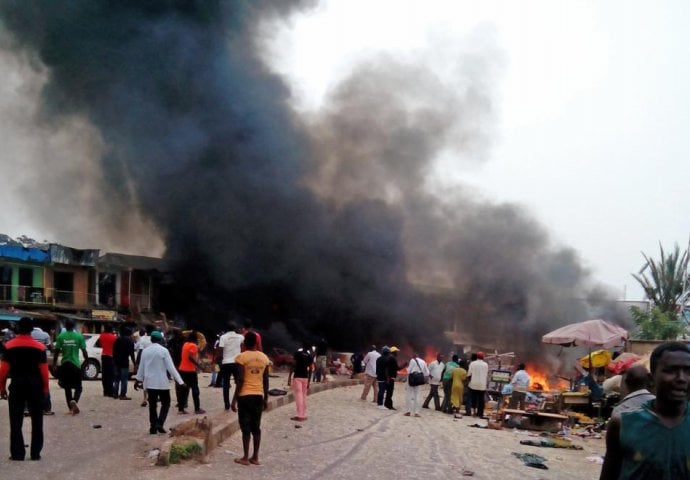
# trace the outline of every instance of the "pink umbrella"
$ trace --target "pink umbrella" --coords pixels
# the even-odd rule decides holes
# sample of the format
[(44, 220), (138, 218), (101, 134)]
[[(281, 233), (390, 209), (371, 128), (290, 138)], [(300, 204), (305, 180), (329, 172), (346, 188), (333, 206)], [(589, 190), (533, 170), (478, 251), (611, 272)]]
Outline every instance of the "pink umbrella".
[(542, 343), (566, 346), (583, 346), (598, 347), (606, 349), (622, 346), (628, 337), (628, 332), (623, 328), (600, 319), (593, 319), (573, 324), (567, 325), (547, 334), (542, 337)]

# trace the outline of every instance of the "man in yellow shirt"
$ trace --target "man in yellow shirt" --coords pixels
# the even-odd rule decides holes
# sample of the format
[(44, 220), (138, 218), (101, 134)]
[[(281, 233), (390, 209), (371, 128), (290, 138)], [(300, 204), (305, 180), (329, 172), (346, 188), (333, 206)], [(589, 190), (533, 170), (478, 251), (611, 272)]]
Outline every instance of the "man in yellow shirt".
[[(231, 405), (232, 412), (238, 412), (238, 418), (242, 435), (243, 451), (244, 457), (236, 458), (235, 462), (244, 465), (259, 465), (259, 451), (261, 439), (261, 430), (260, 426), (262, 413), (267, 407), (268, 399), (268, 371), (269, 359), (265, 354), (257, 350), (257, 335), (252, 331), (245, 333), (244, 344), (247, 349), (236, 357), (235, 362), (238, 366), (237, 370), (236, 387)], [(251, 457), (248, 456), (250, 439), (253, 435), (253, 453)]]

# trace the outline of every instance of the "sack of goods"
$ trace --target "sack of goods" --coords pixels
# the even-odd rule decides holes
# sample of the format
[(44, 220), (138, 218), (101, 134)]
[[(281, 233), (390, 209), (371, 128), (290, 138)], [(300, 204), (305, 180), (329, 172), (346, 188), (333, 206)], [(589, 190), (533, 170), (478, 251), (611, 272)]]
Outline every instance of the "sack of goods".
[(422, 372), (413, 372), (408, 375), (408, 382), (410, 386), (419, 386), (425, 384), (425, 378)]

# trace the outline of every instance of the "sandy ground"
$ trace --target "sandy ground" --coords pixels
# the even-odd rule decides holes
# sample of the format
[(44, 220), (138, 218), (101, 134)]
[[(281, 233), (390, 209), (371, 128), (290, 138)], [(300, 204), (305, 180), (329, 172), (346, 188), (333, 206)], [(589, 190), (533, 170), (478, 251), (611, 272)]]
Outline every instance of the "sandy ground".
[[(80, 403), (82, 413), (76, 416), (67, 415), (62, 391), (54, 384), (52, 391), (55, 416), (45, 418), (46, 441), (41, 461), (12, 462), (8, 460), (9, 442), (7, 402), (0, 402), (0, 453), (0, 474), (2, 478), (33, 480), (47, 474), (56, 479), (155, 478), (179, 479), (226, 478), (334, 479), (445, 478), (460, 476), (463, 469), (472, 470), (476, 479), (597, 479), (601, 466), (589, 461), (585, 457), (604, 454), (604, 440), (574, 440), (585, 450), (570, 450), (521, 446), (519, 440), (530, 438), (527, 433), (510, 430), (498, 431), (470, 428), (470, 424), (483, 423), (470, 418), (457, 419), (431, 410), (422, 410), (422, 418), (402, 416), (404, 384), (397, 384), (394, 402), (400, 411), (379, 411), (373, 403), (360, 401), (361, 386), (347, 387), (321, 392), (308, 398), (308, 421), (298, 424), (288, 419), (294, 415), (294, 403), (264, 414), (261, 465), (246, 467), (234, 463), (233, 459), (241, 453), (241, 437), (236, 433), (211, 452), (205, 463), (194, 462), (168, 467), (156, 467), (148, 454), (162, 444), (165, 436), (148, 434), (147, 408), (140, 407), (141, 393), (130, 391), (133, 401), (122, 401), (101, 397), (100, 382), (85, 382), (85, 393)], [(206, 388), (209, 375), (201, 375), (202, 405), (212, 419), (235, 414), (223, 412), (220, 389)], [(535, 453), (547, 459), (548, 471), (524, 466), (511, 452)], [(190, 417), (176, 415), (173, 409), (168, 419), (167, 428)], [(285, 375), (271, 379), (271, 388), (286, 388)], [(24, 433), (28, 441), (28, 424)]]

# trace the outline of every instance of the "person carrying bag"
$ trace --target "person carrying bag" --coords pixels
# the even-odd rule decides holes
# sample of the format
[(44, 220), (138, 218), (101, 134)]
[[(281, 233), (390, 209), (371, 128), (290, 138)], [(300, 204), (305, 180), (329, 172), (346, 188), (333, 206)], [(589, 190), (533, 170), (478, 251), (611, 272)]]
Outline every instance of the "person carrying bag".
[(409, 363), (408, 368), (408, 385), (406, 391), (406, 411), (405, 416), (411, 416), (413, 413), (415, 417), (420, 417), (419, 413), (421, 409), (421, 386), (425, 384), (429, 375), (429, 371), (426, 362), (415, 355)]

